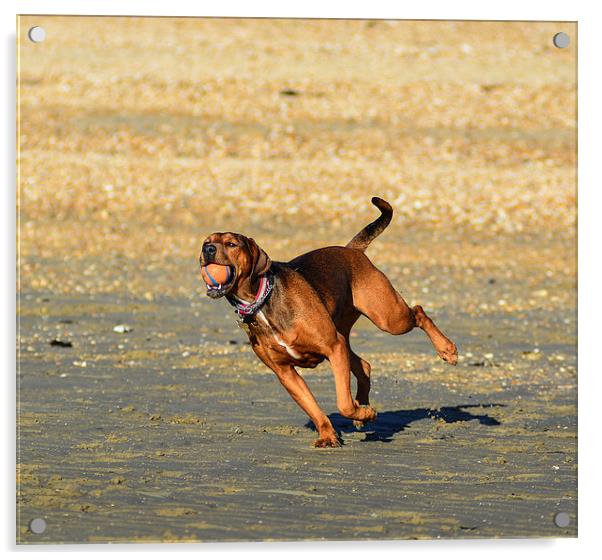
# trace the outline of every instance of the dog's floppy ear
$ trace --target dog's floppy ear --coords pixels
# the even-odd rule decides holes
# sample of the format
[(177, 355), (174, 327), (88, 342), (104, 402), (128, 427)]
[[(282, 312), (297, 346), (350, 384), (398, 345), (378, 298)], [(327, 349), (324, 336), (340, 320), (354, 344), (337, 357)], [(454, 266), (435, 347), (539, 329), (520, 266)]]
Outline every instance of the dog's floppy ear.
[(272, 262), (264, 250), (260, 248), (252, 238), (247, 238), (247, 240), (252, 260), (252, 267), (250, 277), (252, 279), (256, 277), (261, 276), (267, 272), (271, 266)]

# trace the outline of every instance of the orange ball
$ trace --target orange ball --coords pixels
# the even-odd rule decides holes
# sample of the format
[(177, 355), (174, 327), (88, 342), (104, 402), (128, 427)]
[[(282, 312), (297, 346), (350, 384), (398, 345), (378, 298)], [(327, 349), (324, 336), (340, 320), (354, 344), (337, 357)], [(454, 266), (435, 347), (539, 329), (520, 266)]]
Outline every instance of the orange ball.
[(212, 286), (226, 285), (232, 279), (232, 271), (230, 266), (228, 266), (211, 263), (201, 268), (201, 274), (207, 285)]

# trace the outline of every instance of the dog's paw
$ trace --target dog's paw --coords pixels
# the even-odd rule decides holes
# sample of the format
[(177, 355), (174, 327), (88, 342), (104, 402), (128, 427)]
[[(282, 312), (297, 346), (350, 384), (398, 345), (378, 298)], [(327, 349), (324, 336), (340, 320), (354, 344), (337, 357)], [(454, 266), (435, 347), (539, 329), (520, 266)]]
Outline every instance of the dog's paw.
[(313, 446), (317, 448), (332, 448), (341, 447), (342, 443), (339, 437), (335, 434), (328, 435), (322, 436), (314, 442)]
[(360, 430), (364, 428), (366, 423), (365, 421), (357, 420), (353, 420), (353, 425), (356, 429)]
[(458, 353), (456, 345), (453, 342), (449, 341), (441, 347), (437, 349), (437, 353), (441, 359), (453, 365), (457, 365), (458, 359)]
[(355, 423), (358, 422), (362, 428), (364, 424), (376, 420), (377, 414), (376, 410), (372, 406), (368, 405), (361, 405), (355, 400), (356, 410), (355, 415), (353, 419), (354, 426), (357, 428), (361, 427)]

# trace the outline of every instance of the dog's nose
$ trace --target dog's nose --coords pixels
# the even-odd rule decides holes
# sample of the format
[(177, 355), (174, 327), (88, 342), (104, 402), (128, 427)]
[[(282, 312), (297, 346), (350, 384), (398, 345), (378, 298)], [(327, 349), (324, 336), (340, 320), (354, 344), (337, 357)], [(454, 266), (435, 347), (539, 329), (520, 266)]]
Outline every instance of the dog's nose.
[(203, 252), (206, 258), (210, 258), (214, 257), (217, 251), (217, 249), (215, 245), (211, 244), (205, 244), (203, 248)]

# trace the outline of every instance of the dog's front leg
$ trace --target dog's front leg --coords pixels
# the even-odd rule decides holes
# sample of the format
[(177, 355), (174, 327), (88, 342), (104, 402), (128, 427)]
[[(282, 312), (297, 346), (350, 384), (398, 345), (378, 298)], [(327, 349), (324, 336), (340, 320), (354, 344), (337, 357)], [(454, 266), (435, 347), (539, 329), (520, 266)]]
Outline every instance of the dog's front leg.
[(334, 374), (336, 390), (337, 407), (342, 415), (354, 420), (366, 422), (375, 420), (377, 413), (371, 406), (360, 406), (358, 402), (353, 400), (351, 393), (350, 380), (350, 360), (347, 342), (344, 336), (337, 332), (336, 341), (332, 345), (327, 356), (329, 360)]
[(278, 365), (273, 363), (269, 366), (276, 374), (281, 383), (295, 401), (306, 413), (310, 418), (318, 431), (319, 437), (314, 443), (314, 447), (339, 447), (341, 442), (329, 419), (320, 407), (311, 391), (304, 380), (298, 373), (292, 365)]

